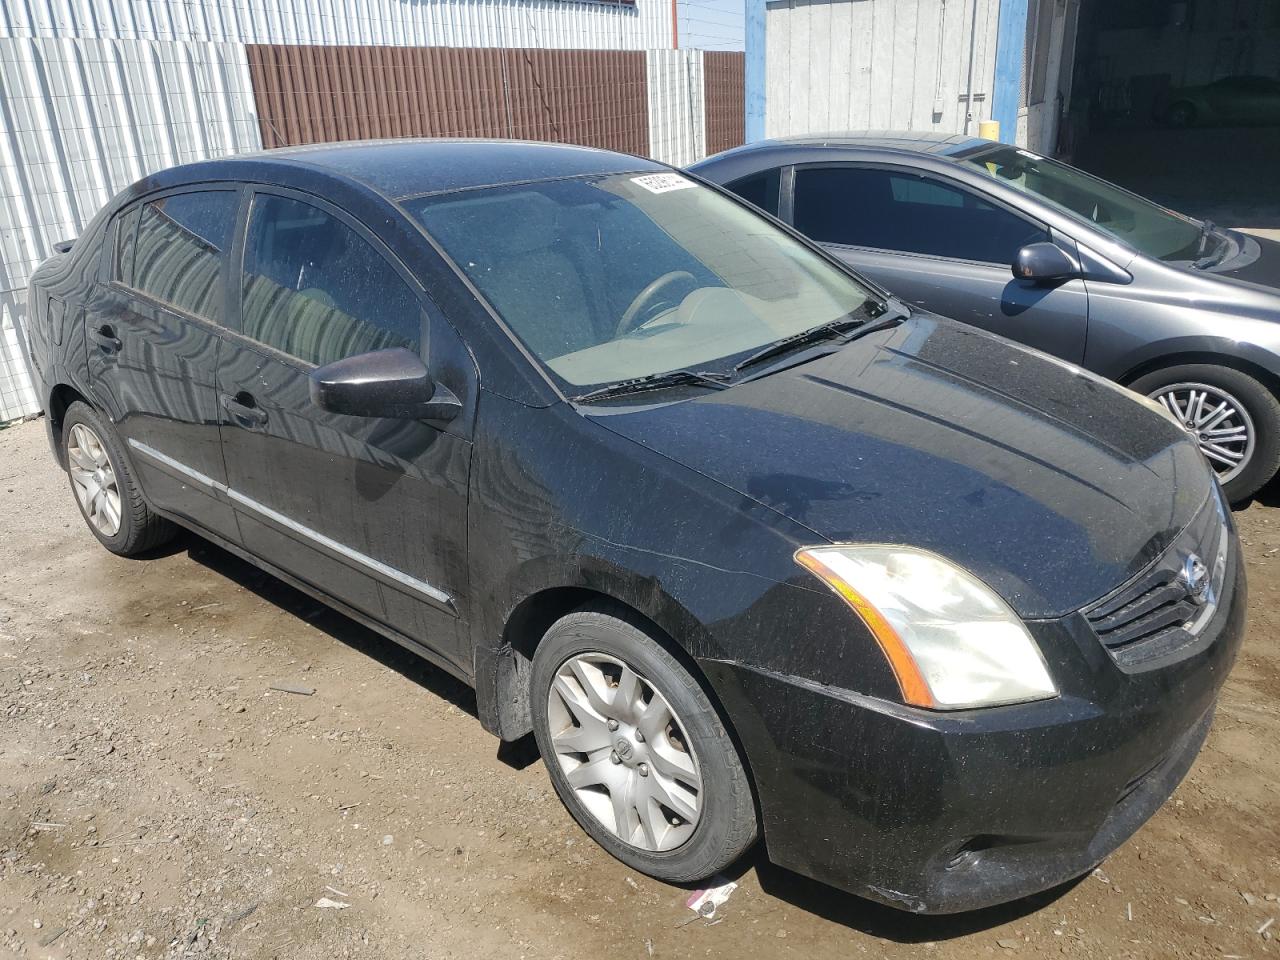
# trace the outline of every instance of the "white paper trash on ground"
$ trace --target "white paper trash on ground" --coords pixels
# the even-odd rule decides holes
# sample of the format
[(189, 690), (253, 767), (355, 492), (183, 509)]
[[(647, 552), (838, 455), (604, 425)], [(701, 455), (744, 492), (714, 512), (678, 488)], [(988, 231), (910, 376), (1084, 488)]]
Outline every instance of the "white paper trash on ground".
[(709, 919), (715, 916), (716, 909), (727, 901), (737, 886), (737, 882), (730, 882), (722, 885), (696, 891), (690, 895), (686, 903), (689, 908), (701, 916)]

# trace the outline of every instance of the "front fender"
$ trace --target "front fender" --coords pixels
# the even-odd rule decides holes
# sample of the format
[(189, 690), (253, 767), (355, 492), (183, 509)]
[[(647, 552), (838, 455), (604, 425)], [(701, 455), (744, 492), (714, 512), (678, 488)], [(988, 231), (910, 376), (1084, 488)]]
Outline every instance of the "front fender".
[(1273, 345), (1264, 346), (1250, 341), (1210, 336), (1187, 336), (1141, 344), (1135, 348), (1117, 356), (1099, 373), (1122, 384), (1127, 384), (1150, 370), (1181, 363), (1221, 363), (1224, 357), (1237, 362), (1233, 365), (1258, 368), (1273, 378), (1280, 380), (1280, 328)]

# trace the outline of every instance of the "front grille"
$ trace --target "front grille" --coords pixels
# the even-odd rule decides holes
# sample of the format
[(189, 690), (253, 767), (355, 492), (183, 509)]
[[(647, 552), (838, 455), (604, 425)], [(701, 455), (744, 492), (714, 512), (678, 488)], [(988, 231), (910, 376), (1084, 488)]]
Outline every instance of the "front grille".
[(1158, 639), (1178, 630), (1193, 618), (1198, 608), (1190, 599), (1175, 570), (1159, 569), (1152, 576), (1142, 578), (1126, 590), (1090, 610), (1087, 616), (1102, 644), (1113, 651), (1133, 644)]
[[(1085, 611), (1085, 616), (1102, 644), (1121, 666), (1135, 667), (1168, 657), (1194, 642), (1205, 621), (1212, 615), (1224, 586), (1228, 528), (1223, 510), (1215, 494), (1192, 522), (1157, 561), (1133, 579)], [(1188, 556), (1199, 556), (1208, 569), (1211, 585), (1208, 597), (1197, 600), (1183, 576), (1183, 568)]]

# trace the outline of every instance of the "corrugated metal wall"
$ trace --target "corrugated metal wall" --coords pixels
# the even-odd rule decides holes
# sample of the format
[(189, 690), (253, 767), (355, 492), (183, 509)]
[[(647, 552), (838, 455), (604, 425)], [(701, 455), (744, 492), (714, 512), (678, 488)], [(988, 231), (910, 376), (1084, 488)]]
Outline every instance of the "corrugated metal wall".
[(647, 65), (650, 156), (674, 165), (686, 165), (706, 156), (703, 72), (703, 53), (695, 50), (657, 50), (649, 52)]
[(647, 155), (649, 140), (644, 53), (625, 51), (363, 46), (305, 46), (251, 45), (247, 56), (257, 98), (262, 141), (269, 147), (337, 140), (418, 136), (476, 136), (572, 142)]
[(25, 288), (31, 272), (51, 252), (52, 243), (74, 237), (111, 195), (149, 172), (175, 164), (260, 147), (251, 84), (242, 44), (97, 40), (0, 38), (0, 423), (37, 410), (17, 349), (16, 325), (25, 313)]
[(703, 54), (704, 62), (706, 133), (705, 153), (709, 155), (740, 145), (745, 142), (745, 63), (743, 54), (735, 52), (708, 51)]
[(639, 50), (671, 47), (670, 5), (664, 0), (635, 0), (629, 3), (575, 2), (568, 0), (180, 0), (0, 0), (0, 37), (66, 37), (288, 44), (441, 46), (494, 46)]
[(969, 132), (977, 133), (977, 120), (990, 117), (999, 0), (861, 0), (851, 3), (816, 0), (770, 0), (766, 16), (766, 135), (779, 136), (846, 130), (891, 129), (958, 133), (964, 130), (971, 57), (973, 66), (974, 120)]
[[(696, 51), (614, 52), (669, 44), (669, 7), (664, 0), (636, 0), (635, 6), (553, 0), (285, 0), (111, 0), (0, 0), (0, 424), (38, 409), (16, 346), (28, 278), (58, 240), (74, 237), (109, 197), (149, 172), (183, 162), (305, 139), (433, 133), (487, 134), (596, 144), (681, 164), (700, 158), (707, 150), (702, 103), (709, 92), (719, 91), (723, 64), (703, 82), (703, 53)], [(316, 65), (360, 65), (363, 91), (357, 99), (343, 90), (349, 74), (327, 73)], [(524, 47), (508, 50), (420, 50), (413, 47), (445, 44)], [(348, 47), (346, 54), (322, 49), (319, 44), (381, 44), (394, 50)], [(254, 80), (261, 87), (275, 85), (260, 114)], [(251, 76), (247, 42), (272, 45), (255, 48), (255, 76)], [(726, 142), (713, 117), (715, 148)], [(432, 65), (448, 64), (446, 73), (423, 72)], [(300, 87), (288, 78), (310, 76)]]

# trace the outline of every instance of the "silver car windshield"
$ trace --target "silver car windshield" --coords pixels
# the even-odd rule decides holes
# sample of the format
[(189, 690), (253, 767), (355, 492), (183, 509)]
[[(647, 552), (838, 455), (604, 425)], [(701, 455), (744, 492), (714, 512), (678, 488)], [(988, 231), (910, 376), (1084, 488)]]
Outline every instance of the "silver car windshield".
[(525, 345), (564, 384), (576, 389), (707, 365), (748, 353), (807, 329), (861, 313), (872, 316), (883, 309), (880, 298), (843, 271), (745, 206), (672, 171), (584, 177), (492, 187), (403, 201), (404, 208), (419, 221)]
[(1010, 186), (1037, 197), (1089, 222), (1136, 251), (1164, 260), (1195, 260), (1201, 252), (1201, 226), (1193, 220), (1070, 166), (1014, 147), (998, 146), (964, 156), (962, 160)]

